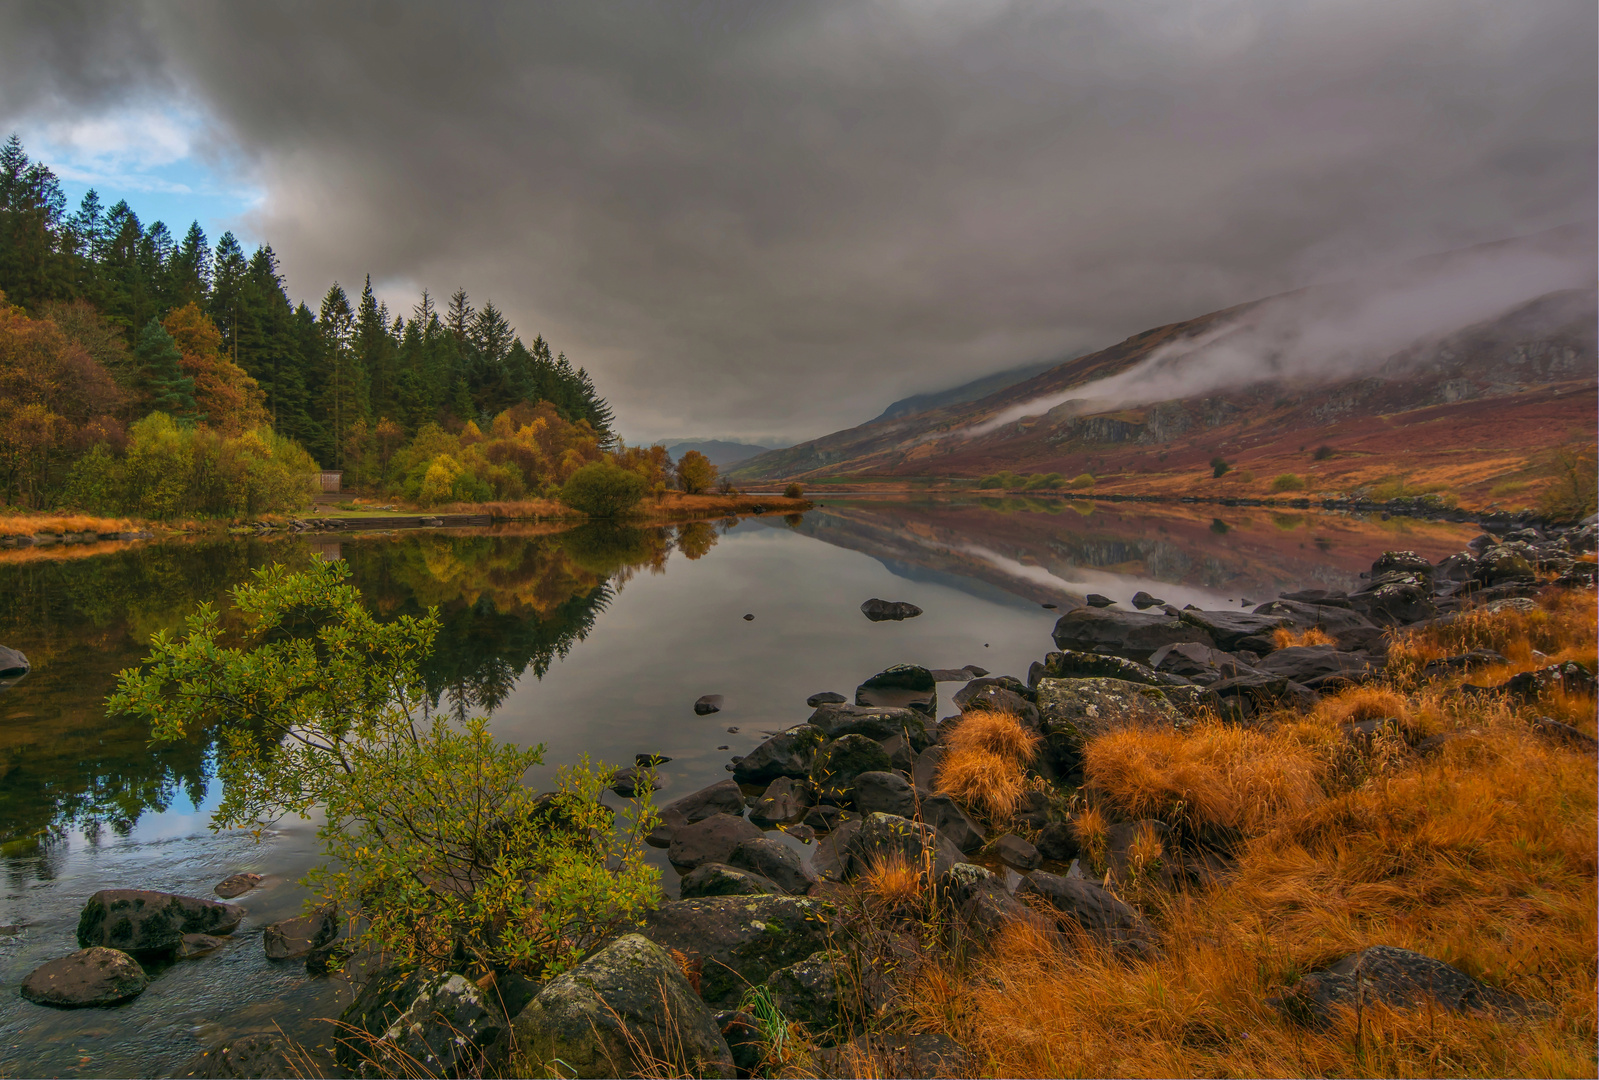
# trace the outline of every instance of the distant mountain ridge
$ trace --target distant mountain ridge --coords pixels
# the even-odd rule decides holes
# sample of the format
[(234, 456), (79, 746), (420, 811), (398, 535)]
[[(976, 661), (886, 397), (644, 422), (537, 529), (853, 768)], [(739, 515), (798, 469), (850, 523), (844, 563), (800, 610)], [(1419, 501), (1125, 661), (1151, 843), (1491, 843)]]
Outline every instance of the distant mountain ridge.
[(978, 400), (1057, 366), (1074, 357), (1065, 357), (1022, 366), (979, 378), (946, 390), (917, 394), (892, 402), (873, 422), (888, 420), (917, 414), (936, 408), (951, 406)]
[[(1108, 348), (1067, 361), (983, 397), (874, 421), (745, 461), (734, 470), (741, 480), (930, 476), (975, 479), (1003, 472), (1095, 477), (1096, 489), (1178, 496), (1268, 494), (1278, 491), (1471, 490), (1485, 503), (1495, 480), (1520, 489), (1546, 479), (1555, 448), (1594, 440), (1599, 359), (1595, 330), (1594, 233), (1591, 225), (1429, 257), (1350, 282), (1316, 286), (1146, 330)], [(1519, 296), (1573, 277), (1568, 284), (1511, 304), (1470, 302), (1470, 289), (1488, 281), (1514, 281)], [(1432, 303), (1426, 332), (1404, 338), (1411, 306)], [(1332, 329), (1354, 342), (1342, 353), (1315, 354)], [(1533, 274), (1545, 256), (1557, 263), (1559, 274)], [(1228, 463), (1230, 479), (1211, 476), (1215, 459)]]
[(701, 440), (683, 440), (667, 443), (666, 448), (675, 460), (690, 450), (696, 450), (703, 454), (719, 469), (742, 462), (761, 454), (769, 452), (774, 448), (760, 445), (727, 440), (705, 439)]

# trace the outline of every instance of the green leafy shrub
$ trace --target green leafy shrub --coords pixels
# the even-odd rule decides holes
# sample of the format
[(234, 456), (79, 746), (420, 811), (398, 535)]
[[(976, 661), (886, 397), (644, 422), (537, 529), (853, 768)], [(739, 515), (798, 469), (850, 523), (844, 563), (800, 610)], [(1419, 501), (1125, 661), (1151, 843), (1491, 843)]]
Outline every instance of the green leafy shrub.
[(1332, 457), (1335, 452), (1330, 446), (1323, 444), (1317, 447), (1313, 454), (1313, 460), (1318, 461), (1326, 460)]
[(1092, 487), (1095, 483), (1095, 479), (1091, 474), (1084, 472), (1073, 478), (1070, 483), (1072, 489), (1079, 490)]
[(791, 482), (784, 488), (784, 496), (791, 499), (798, 499), (804, 496), (804, 489), (803, 485), (797, 482)]
[(1213, 478), (1219, 478), (1231, 471), (1232, 465), (1219, 455), (1216, 455), (1209, 463), (1213, 471)]
[(1301, 491), (1306, 488), (1305, 480), (1296, 474), (1290, 473), (1284, 473), (1277, 476), (1272, 480), (1271, 489), (1275, 492)]
[(635, 507), (643, 498), (646, 488), (646, 479), (637, 472), (618, 466), (607, 459), (586, 465), (573, 474), (560, 491), (560, 499), (566, 505), (594, 517), (615, 517), (624, 515)]
[(557, 792), (541, 796), (523, 785), (525, 771), (542, 763), (543, 747), (524, 749), (495, 740), (482, 717), (459, 722), (431, 708), (419, 670), (440, 629), (437, 612), (379, 623), (365, 607), (344, 562), (317, 562), (299, 574), (274, 564), (231, 593), (245, 626), (236, 642), (223, 636), (217, 610), (207, 603), (191, 616), (181, 637), (158, 633), (143, 667), (121, 672), (108, 711), (148, 721), (156, 743), (178, 742), (207, 727), (220, 733), (219, 772), (224, 794), (210, 827), (261, 833), (287, 814), (325, 813), (318, 833), (328, 862), (312, 871), (304, 883), (346, 913), (358, 945), (373, 945), (398, 961), (439, 968), (513, 971), (544, 978), (571, 966), (598, 942), (638, 920), (657, 900), (659, 872), (645, 861), (643, 838), (657, 821), (646, 793), (614, 814), (598, 800), (613, 773), (585, 762), (558, 772)]

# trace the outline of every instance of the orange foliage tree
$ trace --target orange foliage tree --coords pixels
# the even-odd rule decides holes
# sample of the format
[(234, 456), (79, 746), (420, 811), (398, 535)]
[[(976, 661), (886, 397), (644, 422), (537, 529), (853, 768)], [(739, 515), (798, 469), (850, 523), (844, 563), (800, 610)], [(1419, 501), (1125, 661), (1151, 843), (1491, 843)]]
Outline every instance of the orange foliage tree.
[(192, 302), (169, 313), (162, 324), (177, 343), (181, 354), (180, 367), (184, 374), (194, 379), (196, 410), (205, 416), (207, 424), (230, 437), (266, 424), (265, 396), (254, 379), (220, 352), (221, 335), (212, 320)]

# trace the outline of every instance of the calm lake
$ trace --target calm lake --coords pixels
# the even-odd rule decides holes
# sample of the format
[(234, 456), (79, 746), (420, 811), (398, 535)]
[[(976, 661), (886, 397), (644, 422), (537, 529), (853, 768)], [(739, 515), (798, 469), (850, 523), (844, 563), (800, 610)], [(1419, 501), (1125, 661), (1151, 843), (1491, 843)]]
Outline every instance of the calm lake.
[[(444, 625), (426, 677), (443, 708), (490, 715), (501, 738), (546, 745), (550, 766), (584, 756), (627, 765), (640, 752), (665, 754), (663, 802), (725, 778), (728, 759), (809, 715), (804, 698), (823, 689), (843, 693), (894, 662), (955, 669), (970, 664), (1021, 677), (1049, 648), (1056, 615), (1095, 591), (1124, 603), (1141, 588), (1177, 606), (1234, 607), (1305, 587), (1350, 588), (1383, 548), (1411, 548), (1432, 559), (1461, 549), (1476, 527), (1303, 512), (1114, 506), (1043, 499), (979, 499), (943, 502), (831, 499), (806, 514), (636, 529), (505, 526), (489, 530), (105, 545), (0, 552), (0, 642), (26, 652), (35, 670), (0, 699), (0, 982), (0, 1075), (165, 1076), (225, 1037), (276, 1026), (311, 1043), (322, 1041), (342, 985), (308, 977), (299, 961), (268, 962), (259, 941), (263, 925), (297, 913), (306, 895), (294, 882), (315, 859), (313, 823), (291, 821), (261, 842), (207, 830), (208, 811), (219, 801), (208, 739), (153, 752), (141, 727), (104, 716), (117, 670), (139, 663), (154, 632), (176, 629), (200, 601), (227, 607), (227, 591), (260, 565), (343, 557), (371, 607), (387, 616), (438, 607)], [(210, 897), (213, 884), (240, 869), (267, 875), (262, 887), (238, 899), (250, 915), (225, 950), (164, 969), (143, 995), (118, 1008), (60, 1012), (23, 1001), (14, 989), (36, 965), (74, 950), (77, 916), (87, 896), (102, 888), (150, 888)], [(869, 597), (914, 602), (926, 614), (904, 622), (870, 623), (858, 608)], [(696, 717), (693, 701), (708, 692), (725, 696), (721, 713)], [(657, 851), (668, 892), (677, 878)]]

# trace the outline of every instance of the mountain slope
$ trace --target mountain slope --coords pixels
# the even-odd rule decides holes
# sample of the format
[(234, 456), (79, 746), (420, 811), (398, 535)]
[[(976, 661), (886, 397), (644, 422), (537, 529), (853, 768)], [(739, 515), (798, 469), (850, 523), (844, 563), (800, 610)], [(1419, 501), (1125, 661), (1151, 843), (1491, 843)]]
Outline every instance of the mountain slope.
[(953, 406), (981, 399), (1059, 365), (1064, 361), (1052, 360), (1015, 368), (989, 375), (946, 390), (913, 395), (891, 403), (873, 422), (915, 415), (935, 408)]
[[(1092, 474), (1099, 489), (1168, 494), (1257, 494), (1278, 475), (1292, 473), (1310, 492), (1433, 486), (1486, 498), (1495, 487), (1536, 484), (1556, 447), (1592, 438), (1595, 430), (1596, 316), (1589, 229), (1434, 256), (1359, 282), (1306, 289), (1145, 331), (1104, 350), (1069, 361), (978, 400), (870, 423), (746, 461), (737, 474), (748, 479), (930, 476), (973, 479), (998, 472)], [(1209, 462), (1219, 455), (1234, 467), (1226, 478), (1214, 479)], [(1539, 289), (1575, 280), (1580, 287)]]
[(747, 460), (760, 454), (770, 452), (770, 448), (764, 446), (723, 440), (707, 439), (703, 440), (684, 440), (667, 444), (666, 448), (675, 460), (692, 449), (703, 453), (717, 468), (724, 468)]

